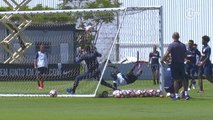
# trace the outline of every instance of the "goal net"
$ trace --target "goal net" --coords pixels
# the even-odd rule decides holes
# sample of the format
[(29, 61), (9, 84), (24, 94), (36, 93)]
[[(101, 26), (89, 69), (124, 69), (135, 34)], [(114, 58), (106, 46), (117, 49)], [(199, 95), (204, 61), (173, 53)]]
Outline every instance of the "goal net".
[[(161, 89), (162, 84), (157, 85), (153, 85), (151, 70), (147, 63), (149, 58), (149, 54), (152, 50), (154, 45), (158, 46), (158, 51), (162, 53), (162, 29), (161, 7), (126, 7), (122, 8), (109, 8), (87, 9), (55, 10), (27, 11), (12, 11), (0, 12), (1, 19), (0, 30), (1, 35), (0, 50), (1, 59), (0, 78), (0, 96), (49, 96), (49, 90), (57, 90), (59, 97), (94, 97), (106, 91), (111, 95), (115, 89), (128, 90)], [(43, 55), (47, 55), (48, 67), (46, 72), (34, 66), (41, 59), (37, 51), (42, 51)], [(142, 74), (138, 76), (134, 82), (128, 81), (125, 77), (135, 64), (134, 74), (142, 69)], [(124, 84), (120, 83), (116, 83), (114, 76), (116, 70), (120, 72), (125, 79)], [(40, 49), (44, 48), (44, 52)]]

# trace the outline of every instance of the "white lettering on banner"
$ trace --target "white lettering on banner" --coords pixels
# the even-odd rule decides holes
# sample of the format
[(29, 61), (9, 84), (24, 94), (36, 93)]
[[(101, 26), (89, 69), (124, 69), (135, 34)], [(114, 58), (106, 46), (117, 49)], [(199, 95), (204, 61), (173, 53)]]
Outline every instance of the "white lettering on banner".
[(0, 76), (8, 76), (8, 69), (0, 69)]
[(25, 74), (25, 69), (9, 69), (9, 75), (12, 76), (24, 76)]
[[(26, 68), (28, 69), (0, 69), (0, 76), (31, 76), (35, 75), (35, 73), (34, 69)], [(57, 69), (49, 69), (49, 75), (51, 75), (56, 76), (61, 75), (61, 70)]]
[(26, 76), (33, 76), (34, 74), (34, 69), (28, 69), (27, 67), (26, 72)]
[(49, 75), (54, 76), (56, 76), (61, 75), (61, 71), (58, 69), (49, 69)]

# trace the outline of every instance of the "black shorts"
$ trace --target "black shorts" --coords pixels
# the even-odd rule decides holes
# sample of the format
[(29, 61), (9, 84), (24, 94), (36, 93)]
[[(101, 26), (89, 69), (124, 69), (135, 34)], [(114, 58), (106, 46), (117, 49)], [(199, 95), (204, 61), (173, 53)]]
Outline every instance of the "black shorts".
[(151, 64), (152, 73), (153, 72), (154, 72), (158, 70), (159, 72), (159, 64)]
[(37, 70), (37, 74), (39, 75), (43, 74), (47, 74), (48, 70), (46, 67), (39, 67)]
[(210, 64), (206, 64), (203, 66), (199, 67), (199, 75), (210, 75), (211, 77), (212, 73), (212, 65)]
[(133, 80), (127, 79), (125, 79), (127, 84), (131, 84), (135, 82), (137, 79), (131, 79)]
[(171, 74), (173, 79), (176, 80), (185, 80), (186, 79), (185, 74), (185, 67), (184, 63), (172, 63), (171, 66)]
[(136, 75), (132, 74), (126, 74), (128, 75), (123, 75), (123, 77), (126, 81), (127, 84), (130, 84), (135, 82), (138, 78)]
[(196, 65), (192, 64), (186, 64), (186, 72), (188, 76), (194, 75), (194, 73), (195, 75)]

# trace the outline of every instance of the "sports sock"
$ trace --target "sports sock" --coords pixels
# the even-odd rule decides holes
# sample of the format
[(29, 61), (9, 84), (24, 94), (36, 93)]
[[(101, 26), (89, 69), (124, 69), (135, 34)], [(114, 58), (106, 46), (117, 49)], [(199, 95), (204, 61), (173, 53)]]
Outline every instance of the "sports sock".
[(40, 82), (41, 81), (36, 82), (38, 83), (38, 87), (41, 87)]
[(187, 96), (188, 95), (188, 91), (184, 91), (184, 95)]
[(77, 81), (75, 81), (73, 85), (72, 92), (74, 95), (76, 90), (76, 89), (78, 86), (79, 82)]
[(179, 94), (177, 93), (175, 93), (175, 97), (178, 98), (179, 96)]
[(77, 86), (74, 85), (72, 89), (72, 93), (75, 94), (75, 89), (76, 91)]
[(40, 87), (44, 88), (44, 82), (42, 81), (41, 80)]

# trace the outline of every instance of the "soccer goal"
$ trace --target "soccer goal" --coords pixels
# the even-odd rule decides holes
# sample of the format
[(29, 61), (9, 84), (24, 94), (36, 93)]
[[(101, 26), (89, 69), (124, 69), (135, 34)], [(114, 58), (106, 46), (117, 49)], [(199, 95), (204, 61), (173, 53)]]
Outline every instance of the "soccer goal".
[[(117, 85), (117, 89), (124, 90), (162, 89), (162, 78), (159, 85), (153, 85), (151, 74), (151, 69), (147, 65), (150, 53), (154, 45), (158, 45), (158, 50), (162, 56), (163, 50), (162, 10), (160, 6), (149, 7), (132, 7), (110, 8), (84, 9), (57, 10), (25, 11), (10, 11), (0, 12), (0, 33), (6, 37), (1, 37), (0, 48), (1, 59), (0, 70), (0, 96), (30, 96), (28, 97), (39, 96), (48, 97), (51, 90), (57, 90), (58, 97), (96, 97), (104, 91), (112, 94), (115, 89), (112, 75), (115, 67), (125, 76), (135, 64), (135, 73), (142, 68), (142, 73), (135, 82), (125, 81), (132, 84), (122, 85)], [(41, 44), (44, 46), (48, 61), (48, 69), (47, 74), (43, 74), (44, 85), (43, 89), (38, 89), (37, 80), (38, 82), (38, 70), (34, 68), (34, 62), (35, 56)], [(91, 56), (96, 56), (96, 51), (102, 55), (97, 57), (98, 63), (90, 64), (85, 59), (97, 59)], [(75, 94), (72, 94), (73, 86), (76, 82), (78, 78), (78, 86), (75, 91)], [(82, 74), (87, 77), (79, 77)], [(110, 65), (115, 66), (110, 68)], [(161, 71), (160, 76), (162, 77)]]

